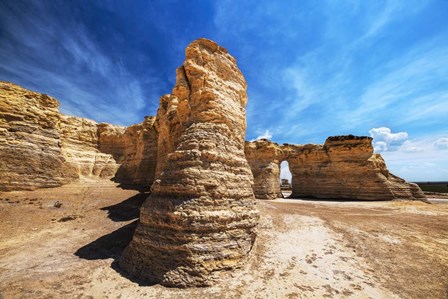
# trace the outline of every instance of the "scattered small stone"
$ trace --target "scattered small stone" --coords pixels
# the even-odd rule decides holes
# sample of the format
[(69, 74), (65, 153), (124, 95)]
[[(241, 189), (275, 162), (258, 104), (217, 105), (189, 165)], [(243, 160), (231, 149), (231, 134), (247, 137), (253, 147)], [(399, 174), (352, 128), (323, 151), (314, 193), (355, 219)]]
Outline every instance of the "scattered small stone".
[(65, 216), (59, 219), (58, 222), (65, 222), (74, 220), (78, 218), (80, 218), (80, 216), (78, 215), (67, 215), (69, 216)]
[(58, 208), (60, 208), (62, 205), (62, 203), (58, 201), (56, 201), (55, 203), (54, 201), (53, 207)]

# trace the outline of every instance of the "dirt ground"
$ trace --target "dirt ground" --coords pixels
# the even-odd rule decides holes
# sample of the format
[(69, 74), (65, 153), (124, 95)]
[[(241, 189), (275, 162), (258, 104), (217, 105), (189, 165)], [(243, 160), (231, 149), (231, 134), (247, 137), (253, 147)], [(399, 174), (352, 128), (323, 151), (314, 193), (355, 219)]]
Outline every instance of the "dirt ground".
[(112, 183), (85, 182), (52, 189), (45, 189), (29, 192), (12, 192), (0, 194), (0, 298), (448, 298), (448, 199), (434, 199), (432, 204), (407, 201), (392, 202), (328, 201), (285, 199), (258, 202), (261, 218), (256, 244), (247, 262), (239, 269), (223, 275), (222, 280), (212, 287), (183, 289), (167, 288), (159, 285), (145, 286), (131, 280), (121, 272), (116, 262), (125, 246), (129, 243), (139, 214), (139, 207), (148, 194), (121, 189)]

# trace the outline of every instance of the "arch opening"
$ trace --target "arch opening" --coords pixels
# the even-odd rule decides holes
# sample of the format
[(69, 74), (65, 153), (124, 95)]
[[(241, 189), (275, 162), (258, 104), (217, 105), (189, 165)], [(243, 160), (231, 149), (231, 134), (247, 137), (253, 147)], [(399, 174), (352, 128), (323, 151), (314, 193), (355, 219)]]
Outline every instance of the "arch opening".
[(292, 175), (290, 170), (288, 161), (285, 160), (280, 163), (280, 186), (281, 192), (284, 198), (286, 198), (290, 196), (292, 192), (292, 187), (291, 183), (292, 179)]

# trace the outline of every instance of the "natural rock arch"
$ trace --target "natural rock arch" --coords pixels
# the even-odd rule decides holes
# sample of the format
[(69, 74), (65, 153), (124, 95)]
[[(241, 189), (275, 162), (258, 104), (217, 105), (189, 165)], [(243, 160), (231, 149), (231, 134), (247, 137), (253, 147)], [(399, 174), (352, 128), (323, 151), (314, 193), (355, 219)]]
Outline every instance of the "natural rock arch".
[(279, 183), (279, 162), (287, 159), (292, 176), (292, 192), (291, 197), (303, 197), (343, 199), (378, 200), (388, 200), (400, 198), (425, 200), (425, 196), (419, 187), (415, 184), (407, 182), (389, 172), (384, 161), (380, 155), (373, 153), (372, 137), (347, 135), (341, 136), (329, 137), (323, 145), (308, 144), (302, 145), (278, 144), (265, 139), (245, 143), (246, 157), (254, 175), (254, 195), (260, 199), (272, 199), (281, 197)]

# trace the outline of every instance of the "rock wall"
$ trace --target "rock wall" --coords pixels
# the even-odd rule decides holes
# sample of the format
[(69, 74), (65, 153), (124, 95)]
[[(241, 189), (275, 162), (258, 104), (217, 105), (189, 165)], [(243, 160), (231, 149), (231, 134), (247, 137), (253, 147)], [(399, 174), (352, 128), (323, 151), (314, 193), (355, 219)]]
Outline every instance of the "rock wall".
[(61, 135), (61, 146), (62, 154), (64, 158), (79, 178), (104, 178), (109, 179), (113, 177), (120, 166), (112, 155), (98, 151), (98, 124), (91, 120), (73, 116), (61, 115), (61, 121), (59, 126), (59, 130)]
[(5, 82), (0, 82), (0, 191), (25, 190), (32, 190), (43, 187), (57, 187), (76, 178), (76, 173), (72, 172), (70, 167), (63, 157), (62, 153), (59, 126), (61, 119), (58, 109), (59, 105), (58, 101), (49, 96), (29, 91), (11, 83)]
[(372, 137), (360, 137), (349, 135), (345, 136), (328, 137), (324, 145), (307, 145), (296, 148), (294, 153), (287, 158), (292, 175), (292, 197), (339, 198), (367, 200), (387, 200), (403, 198), (408, 199), (425, 199), (423, 192), (416, 184), (409, 183), (402, 179), (389, 173), (384, 161), (379, 154), (373, 154)]
[(177, 97), (170, 95), (165, 95), (160, 98), (160, 103), (155, 124), (158, 135), (158, 142), (157, 146), (158, 150), (157, 155), (156, 177), (158, 178), (165, 167), (168, 156), (168, 154), (174, 152), (181, 133), (181, 125), (179, 117), (178, 105), (179, 101)]
[(46, 95), (30, 91), (11, 83), (5, 82), (0, 82), (0, 191), (25, 190), (30, 190), (47, 187), (54, 187), (83, 178), (96, 179), (112, 179), (124, 185), (131, 185), (149, 189), (154, 180), (157, 158), (157, 132), (154, 125), (155, 117), (147, 117), (142, 123), (128, 127), (123, 127), (106, 124), (100, 124), (88, 119), (60, 114), (58, 101)]
[(111, 154), (117, 162), (120, 165), (115, 174), (114, 180), (125, 186), (140, 186), (145, 189), (149, 189), (154, 180), (157, 162), (157, 145), (158, 135), (154, 125), (155, 123), (155, 117), (146, 117), (142, 123), (130, 126), (126, 128), (113, 126), (108, 124), (100, 124), (98, 127), (98, 133), (99, 139), (98, 148), (101, 152)]
[(273, 199), (282, 197), (280, 190), (280, 177), (279, 164), (284, 160), (288, 161), (292, 177), (292, 192), (291, 197), (337, 198), (367, 200), (413, 199), (425, 200), (425, 196), (418, 185), (408, 182), (390, 173), (387, 168), (385, 162), (380, 155), (373, 153), (372, 138), (348, 135), (344, 136), (329, 137), (323, 145), (292, 145), (286, 144), (280, 145), (264, 139), (250, 142), (246, 142), (245, 153), (254, 175), (254, 193), (256, 198), (263, 199)]
[[(126, 271), (146, 281), (181, 287), (209, 285), (220, 271), (237, 267), (253, 246), (258, 218), (252, 187), (253, 177), (244, 155), (244, 144), (246, 126), (245, 109), (247, 99), (246, 83), (233, 58), (226, 50), (210, 40), (200, 39), (187, 46), (185, 63), (177, 72), (177, 79), (173, 94), (162, 99), (159, 111), (162, 115), (172, 115), (178, 118), (174, 122), (178, 128), (171, 126), (171, 117), (167, 117), (167, 122), (161, 121), (158, 126), (166, 126), (160, 133), (167, 147), (176, 147), (165, 157), (166, 162), (152, 188), (152, 193), (142, 206), (139, 225), (130, 244), (124, 251), (120, 264)], [(179, 132), (179, 138), (176, 133), (165, 140), (163, 132)]]
[[(209, 112), (203, 112), (204, 119), (213, 123), (217, 117), (212, 110), (215, 97), (244, 91), (234, 89), (241, 86), (240, 82), (228, 74), (240, 73), (236, 66), (229, 64), (227, 59), (214, 59), (211, 65), (202, 66), (204, 58), (186, 59), (185, 64), (176, 70), (176, 84), (171, 94), (162, 96), (156, 117), (146, 117), (142, 123), (126, 127), (98, 123), (87, 119), (59, 114), (58, 101), (46, 95), (30, 91), (8, 82), (0, 82), (0, 191), (4, 191), (55, 187), (81, 178), (102, 179), (112, 179), (123, 186), (147, 190), (166, 168), (170, 156), (179, 146), (185, 132), (199, 117), (191, 111), (202, 105), (195, 100), (199, 95), (207, 100)], [(389, 173), (382, 157), (374, 154), (370, 137), (349, 136), (329, 137), (324, 145), (279, 145), (266, 140), (247, 142), (245, 146), (245, 154), (254, 177), (253, 191), (257, 199), (273, 199), (281, 196), (279, 177), (281, 161), (288, 160), (292, 176), (292, 197), (341, 198), (376, 200), (385, 200), (398, 198), (423, 199), (424, 195), (418, 186), (407, 182)], [(202, 44), (205, 57), (210, 58), (214, 52)], [(187, 55), (196, 55), (196, 48), (187, 48)], [(233, 119), (219, 119), (230, 127)], [(206, 84), (217, 78), (212, 88)], [(244, 130), (240, 130), (239, 136), (245, 136)], [(192, 83), (198, 89), (193, 92)], [(222, 113), (228, 108), (223, 106)]]

